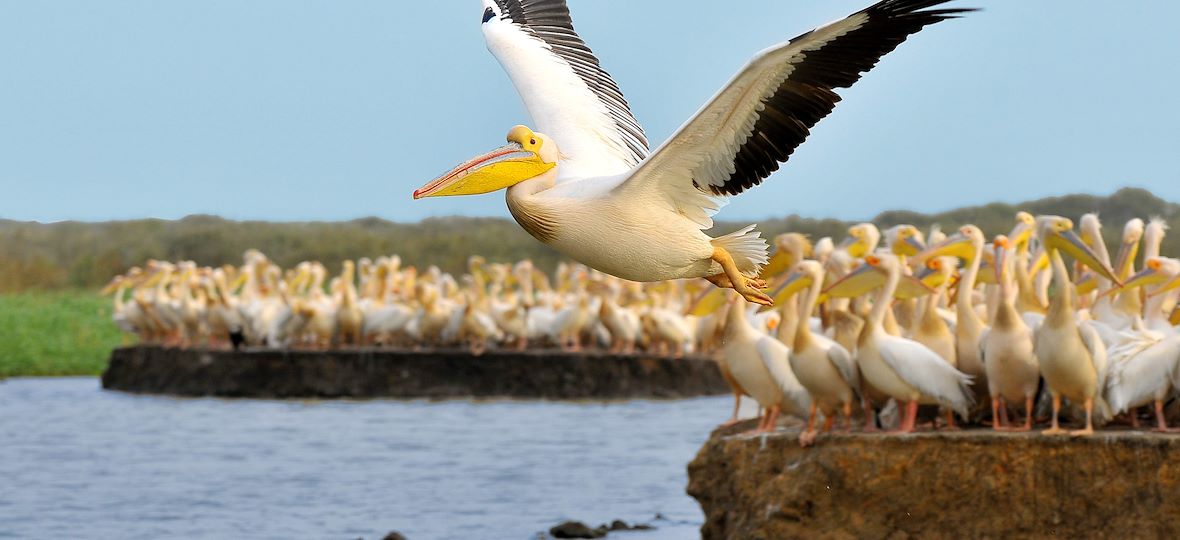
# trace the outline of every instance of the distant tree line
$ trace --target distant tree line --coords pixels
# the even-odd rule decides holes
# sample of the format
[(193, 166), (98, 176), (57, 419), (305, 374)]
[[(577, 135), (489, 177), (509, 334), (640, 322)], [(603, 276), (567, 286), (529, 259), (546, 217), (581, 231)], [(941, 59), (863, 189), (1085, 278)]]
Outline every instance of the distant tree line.
[[(240, 264), (243, 251), (257, 247), (285, 268), (304, 260), (319, 260), (337, 270), (344, 259), (399, 253), (405, 264), (424, 268), (432, 264), (454, 274), (462, 271), (470, 254), (479, 254), (491, 261), (515, 261), (526, 257), (550, 271), (563, 257), (526, 234), (511, 220), (495, 218), (434, 218), (411, 224), (368, 218), (344, 222), (281, 222), (233, 221), (211, 216), (191, 216), (175, 221), (153, 219), (91, 223), (69, 222), (46, 224), (0, 220), (0, 293), (35, 289), (92, 288), (106, 283), (111, 277), (151, 258), (170, 260), (193, 260), (203, 265)], [(1107, 242), (1116, 249), (1123, 224), (1133, 217), (1166, 219), (1176, 233), (1168, 237), (1162, 252), (1180, 256), (1180, 205), (1169, 203), (1144, 190), (1127, 188), (1108, 196), (1074, 195), (1043, 199), (1014, 205), (997, 203), (932, 214), (904, 211), (887, 211), (871, 220), (883, 228), (907, 222), (925, 230), (937, 223), (950, 235), (961, 224), (974, 223), (990, 235), (1010, 230), (1017, 210), (1061, 215), (1076, 218), (1087, 211), (1100, 213)], [(809, 234), (815, 239), (829, 235), (839, 242), (852, 222), (791, 216), (781, 219), (759, 220), (759, 228), (768, 239), (787, 230)], [(746, 223), (718, 222), (714, 233), (730, 232)]]

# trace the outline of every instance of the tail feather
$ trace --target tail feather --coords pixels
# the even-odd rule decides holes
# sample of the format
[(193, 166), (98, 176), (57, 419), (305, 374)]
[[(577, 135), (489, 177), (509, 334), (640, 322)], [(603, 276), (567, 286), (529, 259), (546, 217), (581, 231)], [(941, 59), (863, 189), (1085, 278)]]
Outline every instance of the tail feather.
[(762, 237), (760, 232), (755, 229), (756, 225), (752, 224), (737, 231), (712, 239), (712, 245), (725, 249), (733, 258), (739, 270), (747, 276), (756, 276), (760, 274), (762, 267), (769, 262), (769, 247), (766, 241)]

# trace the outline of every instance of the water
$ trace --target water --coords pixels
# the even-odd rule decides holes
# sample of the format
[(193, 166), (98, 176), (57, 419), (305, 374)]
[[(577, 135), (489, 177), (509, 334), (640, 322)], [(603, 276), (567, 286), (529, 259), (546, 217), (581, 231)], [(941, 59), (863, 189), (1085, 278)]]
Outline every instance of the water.
[(658, 513), (666, 517), (650, 532), (612, 533), (612, 537), (639, 540), (683, 539), (698, 536), (703, 517), (696, 503), (685, 494), (686, 467), (709, 432), (729, 412), (729, 397), (625, 403), (320, 401), (295, 402), (147, 397), (102, 391), (96, 378), (76, 379), (19, 379), (0, 382), (0, 538), (271, 538), (378, 539), (395, 529), (411, 539), (476, 538), (530, 539), (565, 519), (577, 519), (595, 525), (615, 519), (647, 523)]

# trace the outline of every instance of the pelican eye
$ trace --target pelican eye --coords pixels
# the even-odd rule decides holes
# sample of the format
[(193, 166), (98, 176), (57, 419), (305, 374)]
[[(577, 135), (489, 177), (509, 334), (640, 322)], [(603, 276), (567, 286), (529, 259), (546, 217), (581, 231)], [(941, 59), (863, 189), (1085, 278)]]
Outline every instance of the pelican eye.
[(482, 23), (485, 23), (495, 17), (495, 14), (491, 7), (486, 7), (482, 17)]
[(535, 138), (531, 138), (529, 141), (529, 144), (532, 145), (536, 145), (537, 143)]

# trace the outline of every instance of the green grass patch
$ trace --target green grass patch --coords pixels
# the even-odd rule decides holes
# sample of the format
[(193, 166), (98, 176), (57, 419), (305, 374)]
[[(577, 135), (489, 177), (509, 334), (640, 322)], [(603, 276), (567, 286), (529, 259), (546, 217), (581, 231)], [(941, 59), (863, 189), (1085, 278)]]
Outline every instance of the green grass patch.
[(121, 344), (120, 332), (111, 320), (111, 304), (109, 298), (101, 297), (94, 291), (67, 290), (63, 291), (34, 291), (11, 294), (0, 294), (0, 377), (36, 376), (97, 375), (104, 371), (111, 349)]

